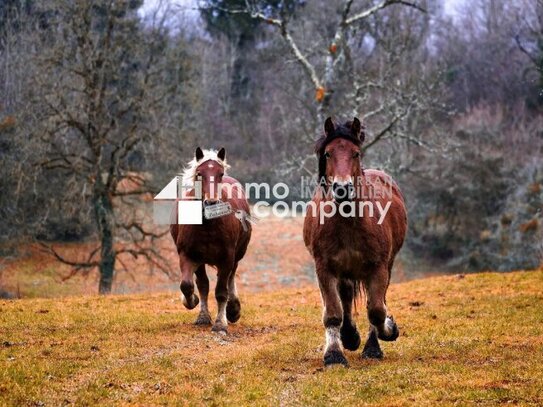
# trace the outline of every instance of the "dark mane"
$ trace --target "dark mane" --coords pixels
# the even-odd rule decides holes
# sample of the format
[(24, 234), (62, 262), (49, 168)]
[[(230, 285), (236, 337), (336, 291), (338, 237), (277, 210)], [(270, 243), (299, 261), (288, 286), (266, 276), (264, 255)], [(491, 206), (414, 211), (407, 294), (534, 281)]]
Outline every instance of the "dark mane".
[(319, 156), (321, 156), (327, 144), (334, 140), (338, 138), (342, 138), (350, 141), (360, 148), (364, 140), (365, 134), (363, 127), (361, 131), (360, 137), (354, 137), (351, 131), (352, 121), (347, 121), (343, 124), (336, 124), (333, 134), (324, 134), (316, 140), (315, 149), (315, 153)]

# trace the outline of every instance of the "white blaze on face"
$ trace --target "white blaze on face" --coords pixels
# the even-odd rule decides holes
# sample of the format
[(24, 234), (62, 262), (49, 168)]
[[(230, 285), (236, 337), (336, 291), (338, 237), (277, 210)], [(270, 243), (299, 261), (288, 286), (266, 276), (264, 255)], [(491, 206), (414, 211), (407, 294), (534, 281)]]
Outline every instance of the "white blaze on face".
[[(217, 183), (214, 176), (210, 176), (209, 179), (209, 193), (206, 199), (219, 199), (220, 195), (220, 184)], [(211, 163), (207, 165), (209, 168), (213, 168), (216, 166), (212, 163)]]

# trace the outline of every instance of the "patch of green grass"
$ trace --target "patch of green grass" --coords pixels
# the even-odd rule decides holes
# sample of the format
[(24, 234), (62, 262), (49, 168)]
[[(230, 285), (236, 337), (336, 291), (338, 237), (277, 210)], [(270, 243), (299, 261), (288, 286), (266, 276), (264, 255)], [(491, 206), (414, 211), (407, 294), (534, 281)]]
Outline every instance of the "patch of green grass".
[[(512, 403), (539, 405), (543, 402), (539, 389), (543, 388), (543, 272), (491, 273), (458, 277), (440, 277), (392, 285), (388, 297), (389, 309), (400, 325), (401, 335), (396, 343), (381, 343), (386, 356), (381, 362), (360, 359), (360, 351), (346, 353), (351, 367), (324, 369), (322, 363), (324, 336), (321, 320), (322, 311), (318, 288), (293, 289), (242, 296), (242, 319), (236, 324), (230, 325), (227, 337), (214, 334), (209, 329), (192, 325), (198, 310), (185, 311), (176, 295), (168, 294), (48, 299), (29, 299), (0, 302), (0, 405), (118, 404), (247, 405), (325, 405), (332, 403), (347, 405), (373, 405), (497, 404)], [(367, 330), (367, 322), (363, 310), (357, 318), (361, 332)]]

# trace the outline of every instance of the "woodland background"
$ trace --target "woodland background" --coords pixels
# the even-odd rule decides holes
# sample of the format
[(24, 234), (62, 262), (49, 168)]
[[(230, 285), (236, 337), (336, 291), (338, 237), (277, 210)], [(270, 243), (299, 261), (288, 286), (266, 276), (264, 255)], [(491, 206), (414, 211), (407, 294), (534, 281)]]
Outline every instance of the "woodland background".
[[(243, 182), (288, 182), (296, 200), (301, 177), (316, 174), (313, 144), (327, 115), (346, 121), (356, 115), (364, 121), (367, 130), (363, 166), (386, 169), (398, 182), (405, 194), (409, 212), (409, 233), (403, 253), (407, 274), (422, 264), (440, 270), (468, 271), (529, 269), (540, 267), (543, 255), (543, 0), (476, 0), (458, 4), (453, 13), (446, 13), (444, 0), (425, 1), (215, 0), (182, 3), (159, 1), (144, 4), (141, 0), (98, 1), (32, 0), (4, 0), (0, 4), (0, 233), (2, 257), (18, 257), (21, 244), (37, 242), (60, 261), (67, 262), (76, 273), (96, 269), (100, 271), (100, 292), (108, 293), (124, 257), (145, 259), (156, 271), (168, 269), (158, 242), (164, 237), (148, 221), (140, 203), (147, 202), (191, 159), (195, 147), (226, 147), (233, 174)], [(56, 242), (79, 242), (89, 249), (74, 259), (53, 248)]]

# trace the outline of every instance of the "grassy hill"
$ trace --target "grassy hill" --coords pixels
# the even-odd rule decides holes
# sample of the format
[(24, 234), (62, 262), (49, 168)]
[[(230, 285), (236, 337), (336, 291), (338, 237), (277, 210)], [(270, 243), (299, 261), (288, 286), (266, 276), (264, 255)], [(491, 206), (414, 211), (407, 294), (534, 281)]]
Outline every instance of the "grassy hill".
[[(0, 301), (0, 405), (126, 404), (131, 403), (145, 405), (168, 404), (194, 405), (215, 404), (299, 405), (338, 402), (345, 404), (417, 405), (487, 403), (543, 404), (543, 271), (504, 274), (490, 273), (474, 275), (438, 277), (392, 285), (389, 291), (389, 307), (401, 327), (401, 335), (397, 342), (381, 344), (386, 355), (383, 361), (361, 360), (359, 351), (346, 353), (351, 367), (322, 369), (323, 334), (320, 298), (317, 288), (291, 289), (261, 294), (242, 294), (243, 308), (240, 323), (231, 326), (228, 336), (213, 335), (208, 329), (192, 326), (197, 310), (185, 311), (176, 295), (166, 294)], [(366, 330), (365, 316), (361, 311), (359, 326)]]

